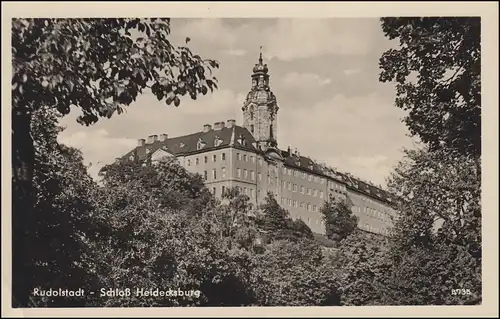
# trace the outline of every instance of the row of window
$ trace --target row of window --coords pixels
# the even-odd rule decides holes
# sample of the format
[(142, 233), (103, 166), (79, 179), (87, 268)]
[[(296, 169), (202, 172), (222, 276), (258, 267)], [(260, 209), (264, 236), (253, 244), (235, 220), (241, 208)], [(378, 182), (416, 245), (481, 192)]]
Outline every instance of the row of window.
[[(212, 169), (212, 180), (217, 180), (217, 169)], [(227, 168), (223, 167), (221, 169), (221, 177), (222, 179), (226, 178), (226, 169)], [(205, 170), (203, 176), (205, 181), (208, 180), (208, 171)]]
[[(309, 195), (315, 197), (317, 197), (319, 193), (319, 197), (322, 198), (324, 197), (324, 192), (322, 191), (318, 191), (317, 189), (307, 188), (303, 187), (305, 186), (300, 185), (300, 193)], [(299, 185), (288, 182), (282, 181), (281, 185), (282, 187), (294, 192), (298, 192), (299, 190)]]
[[(217, 156), (218, 155), (214, 154), (210, 157), (212, 158), (212, 162), (217, 162)], [(209, 156), (204, 156), (203, 158), (203, 162), (207, 164), (209, 160)], [(225, 153), (221, 153), (221, 160), (224, 161), (226, 160), (226, 155)], [(199, 165), (200, 163), (200, 158), (196, 157), (195, 160), (195, 165)], [(191, 166), (192, 164), (192, 163), (191, 159), (187, 159), (187, 166)]]
[[(243, 154), (237, 153), (236, 156), (237, 160), (240, 161), (248, 162), (249, 161), (255, 164), (256, 159), (257, 158), (251, 155)], [(261, 167), (262, 163), (262, 158), (258, 157), (258, 163)]]
[[(240, 194), (244, 194), (250, 197), (250, 198), (254, 198), (255, 196), (255, 190), (251, 188), (242, 187), (236, 186), (236, 189), (242, 193)], [(225, 193), (227, 188), (225, 186), (221, 186), (221, 195), (224, 195)], [(212, 190), (213, 195), (216, 196), (218, 195), (216, 187), (213, 187)]]
[(309, 181), (315, 181), (313, 182), (324, 184), (326, 179), (321, 177), (297, 170), (285, 167), (283, 167), (283, 174), (296, 177), (300, 177), (305, 180), (306, 179)]
[(298, 208), (298, 207), (307, 209), (307, 211), (311, 211), (316, 212), (319, 210), (317, 205), (313, 205), (310, 203), (306, 203), (304, 202), (282, 197), (281, 200), (282, 207), (283, 206), (288, 205), (289, 207), (293, 207)]

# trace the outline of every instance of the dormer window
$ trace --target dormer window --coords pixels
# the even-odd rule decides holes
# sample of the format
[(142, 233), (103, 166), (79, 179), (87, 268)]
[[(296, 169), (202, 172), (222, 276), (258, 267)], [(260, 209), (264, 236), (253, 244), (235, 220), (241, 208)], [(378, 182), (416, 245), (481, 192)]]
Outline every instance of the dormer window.
[(197, 143), (197, 150), (199, 150), (203, 148), (204, 146), (205, 148), (206, 143), (200, 138)]
[(246, 140), (243, 135), (240, 135), (237, 141), (238, 141), (239, 144), (243, 146), (246, 146), (247, 144)]
[(134, 157), (132, 154), (129, 158), (130, 161), (134, 161)]
[(216, 135), (214, 142), (214, 146), (217, 147), (221, 145), (223, 141), (217, 136)]
[(182, 148), (186, 145), (185, 144), (181, 142), (180, 145), (181, 149)]
[(149, 154), (151, 151), (148, 147), (145, 152), (147, 153), (145, 154)]

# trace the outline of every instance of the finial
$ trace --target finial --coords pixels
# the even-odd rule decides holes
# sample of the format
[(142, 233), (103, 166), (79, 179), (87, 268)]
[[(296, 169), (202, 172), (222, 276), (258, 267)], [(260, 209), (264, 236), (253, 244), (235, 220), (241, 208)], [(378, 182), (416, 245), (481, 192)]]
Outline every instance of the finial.
[(259, 62), (262, 66), (263, 62), (262, 55), (262, 50), (263, 46), (260, 46), (260, 51)]

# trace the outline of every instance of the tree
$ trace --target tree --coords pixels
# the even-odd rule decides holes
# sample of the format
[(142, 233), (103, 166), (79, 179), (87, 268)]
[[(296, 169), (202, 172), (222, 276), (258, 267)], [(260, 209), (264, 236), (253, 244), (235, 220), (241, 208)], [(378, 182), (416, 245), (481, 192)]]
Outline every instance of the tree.
[(295, 242), (284, 240), (277, 240), (268, 245), (264, 253), (255, 255), (252, 277), (252, 286), (255, 293), (257, 306), (329, 306), (340, 305), (340, 289), (336, 271), (327, 257), (323, 253), (321, 248), (316, 242), (309, 240), (299, 240)]
[(88, 174), (81, 155), (78, 150), (59, 144), (56, 139), (60, 129), (56, 124), (57, 115), (49, 110), (42, 109), (34, 113), (31, 128), (36, 150), (33, 180), (37, 195), (33, 209), (33, 217), (23, 221), (26, 232), (25, 242), (29, 243), (23, 253), (21, 266), (25, 275), (22, 281), (15, 286), (13, 292), (16, 298), (21, 297), (30, 301), (20, 305), (25, 307), (42, 306), (62, 306), (71, 307), (84, 305), (85, 300), (78, 298), (55, 297), (49, 298), (29, 297), (34, 288), (46, 289), (57, 288), (76, 290), (90, 287), (97, 279), (93, 272), (92, 255), (87, 246), (88, 235), (93, 232), (91, 213), (94, 207), (91, 194), (96, 185)]
[[(388, 181), (389, 191), (399, 195), (399, 212), (394, 231), (394, 240), (398, 242), (403, 250), (415, 246), (433, 246), (438, 242), (445, 242), (462, 246), (475, 258), (481, 259), (481, 207), (480, 202), (481, 182), (479, 166), (476, 160), (470, 157), (444, 150), (431, 152), (426, 148), (418, 150), (407, 150), (405, 159), (398, 165)], [(440, 231), (436, 233), (436, 226)]]
[(314, 238), (312, 232), (308, 226), (301, 221), (291, 219), (288, 211), (280, 206), (272, 193), (268, 193), (265, 199), (265, 203), (261, 204), (260, 208), (260, 212), (256, 221), (257, 225), (261, 231), (265, 233), (268, 240), (286, 240), (295, 241), (303, 238), (312, 239)]
[(339, 283), (342, 288), (341, 304), (345, 306), (378, 305), (387, 305), (387, 294), (388, 276), (392, 270), (392, 265), (388, 253), (388, 247), (385, 240), (382, 236), (373, 234), (357, 229), (356, 229), (341, 240), (339, 247), (339, 252), (332, 266), (339, 270)]
[(398, 39), (400, 48), (387, 50), (380, 59), (380, 82), (396, 81), (396, 106), (409, 112), (404, 120), (411, 133), (418, 136), (434, 150), (443, 147), (456, 150), (463, 154), (470, 154), (479, 158), (481, 151), (481, 74), (480, 17), (428, 17), (424, 18), (381, 18), (382, 30), (389, 39)]
[[(12, 24), (12, 105), (13, 225), (13, 285), (17, 286), (27, 274), (23, 272), (23, 250), (29, 250), (30, 243), (26, 242), (27, 231), (23, 222), (33, 218), (33, 209), (36, 196), (33, 184), (33, 173), (35, 162), (35, 151), (31, 127), (34, 114), (41, 109), (55, 110), (61, 115), (67, 115), (73, 105), (83, 113), (77, 120), (82, 124), (89, 125), (96, 122), (100, 117), (111, 117), (116, 111), (119, 115), (125, 106), (129, 105), (145, 90), (150, 90), (158, 99), (177, 106), (181, 103), (179, 97), (187, 94), (194, 99), (200, 94), (204, 94), (216, 87), (215, 78), (211, 76), (211, 69), (219, 67), (217, 61), (203, 59), (184, 46), (176, 48), (167, 40), (170, 30), (169, 19), (13, 19)], [(22, 306), (26, 304), (26, 293), (21, 297), (16, 290), (14, 296)]]
[[(431, 151), (425, 147), (417, 150), (407, 150), (405, 159), (397, 166), (388, 183), (389, 189), (400, 197), (398, 209), (399, 213), (393, 231), (393, 241), (390, 251), (390, 259), (393, 264), (393, 269), (390, 281), (392, 287), (387, 295), (391, 297), (391, 304), (451, 304), (478, 303), (481, 299), (481, 239), (480, 172), (477, 159), (457, 153), (456, 151), (443, 149)], [(470, 294), (453, 296), (452, 290), (457, 288), (469, 289)]]
[(344, 202), (337, 200), (335, 197), (331, 196), (329, 198), (320, 209), (321, 214), (322, 213), (325, 224), (326, 236), (333, 241), (338, 242), (345, 238), (357, 228), (358, 219)]

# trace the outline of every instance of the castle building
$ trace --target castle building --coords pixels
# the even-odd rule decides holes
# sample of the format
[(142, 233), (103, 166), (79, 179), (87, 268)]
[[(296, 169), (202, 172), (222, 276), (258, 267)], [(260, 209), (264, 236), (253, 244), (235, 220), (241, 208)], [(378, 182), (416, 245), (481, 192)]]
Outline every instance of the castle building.
[(123, 157), (127, 160), (142, 160), (149, 159), (152, 163), (159, 162), (164, 158), (175, 157), (181, 165), (191, 172), (201, 174), (214, 195), (219, 197), (229, 188), (236, 187), (249, 197), (251, 205), (257, 205), (263, 202), (268, 192), (273, 193), (282, 207), (286, 208), (293, 219), (302, 219), (315, 233), (324, 234), (325, 230), (320, 209), (329, 196), (333, 196), (347, 203), (355, 215), (359, 217), (358, 228), (369, 232), (386, 235), (395, 215), (395, 199), (392, 195), (373, 185), (336, 170), (288, 148), (284, 150), (278, 147), (277, 125), (279, 108), (277, 100), (270, 87), (270, 74), (261, 54), (251, 76), (251, 87), (242, 106), (243, 118), (243, 125), (239, 127), (233, 119), (204, 125), (200, 131), (184, 136), (170, 137), (166, 134), (152, 135), (145, 139), (139, 139), (137, 146)]

